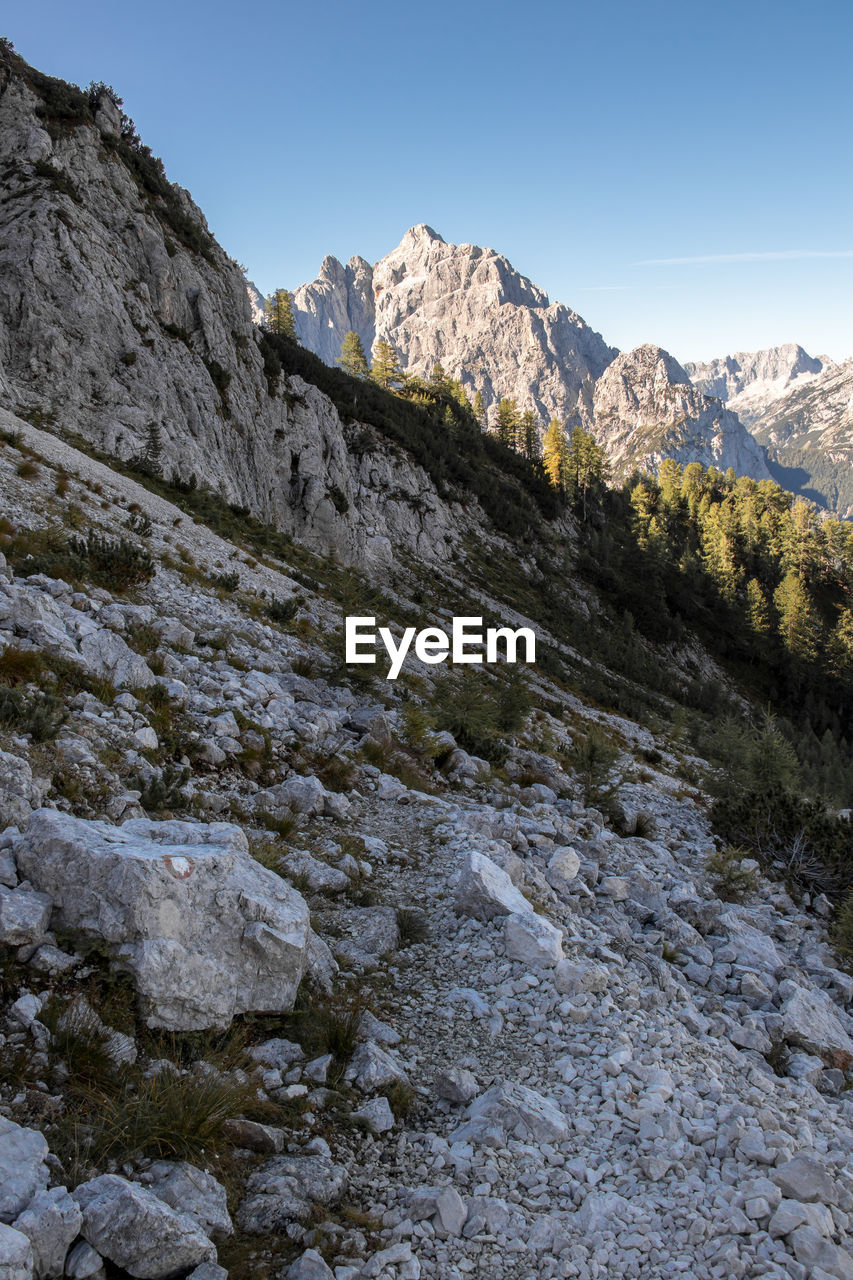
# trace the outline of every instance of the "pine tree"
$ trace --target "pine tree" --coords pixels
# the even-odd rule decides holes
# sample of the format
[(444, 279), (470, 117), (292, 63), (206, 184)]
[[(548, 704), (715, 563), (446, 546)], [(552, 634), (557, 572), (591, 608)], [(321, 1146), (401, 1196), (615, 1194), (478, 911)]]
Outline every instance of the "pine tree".
[(477, 389), (474, 399), (473, 406), (474, 415), (481, 428), (485, 430), (487, 423), (486, 413), (481, 390)]
[(543, 461), (546, 474), (550, 482), (555, 488), (564, 491), (566, 487), (568, 475), (568, 443), (560, 422), (555, 417), (550, 422), (545, 434), (543, 442)]
[(568, 453), (568, 468), (570, 476), (570, 483), (576, 494), (580, 494), (582, 506), (582, 519), (586, 521), (588, 495), (594, 490), (604, 485), (608, 472), (608, 464), (603, 448), (597, 444), (593, 436), (577, 425), (573, 430)]
[(447, 389), (449, 380), (443, 367), (440, 362), (436, 362), (433, 367), (430, 377), (430, 384), (437, 389)]
[(751, 578), (747, 584), (747, 598), (746, 605), (747, 617), (750, 628), (756, 635), (764, 637), (770, 634), (770, 614), (768, 604), (760, 585), (755, 578)]
[(519, 417), (517, 403), (512, 399), (504, 396), (500, 401), (498, 406), (496, 432), (498, 440), (509, 448), (516, 448)]
[(136, 469), (152, 477), (156, 477), (161, 475), (162, 432), (159, 424), (155, 421), (150, 421), (146, 427), (146, 433), (145, 444), (142, 451), (135, 460)]
[(532, 409), (528, 408), (522, 415), (517, 433), (520, 450), (528, 461), (532, 463), (537, 461), (541, 455), (541, 451), (537, 418)]
[(830, 639), (829, 646), (829, 655), (832, 672), (839, 678), (853, 682), (853, 610), (845, 609), (840, 614)]
[(285, 289), (277, 289), (267, 297), (265, 307), (266, 326), (271, 332), (297, 341), (296, 329), (291, 294)]
[(774, 594), (774, 601), (779, 617), (779, 631), (785, 645), (794, 656), (811, 662), (818, 656), (820, 625), (815, 613), (807, 588), (795, 571), (790, 569)]
[(386, 340), (380, 339), (375, 343), (373, 364), (370, 373), (371, 378), (387, 391), (402, 381), (403, 376), (395, 348)]
[(354, 377), (365, 378), (369, 375), (369, 368), (361, 339), (354, 330), (350, 330), (344, 337), (339, 358), (337, 362), (347, 373)]

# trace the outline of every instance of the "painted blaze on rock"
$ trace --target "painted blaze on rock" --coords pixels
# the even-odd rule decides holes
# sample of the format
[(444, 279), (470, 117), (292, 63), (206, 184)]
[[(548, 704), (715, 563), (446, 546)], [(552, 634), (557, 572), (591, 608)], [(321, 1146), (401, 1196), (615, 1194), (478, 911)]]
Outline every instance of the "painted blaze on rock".
[(308, 908), (301, 895), (250, 857), (244, 832), (232, 824), (134, 820), (121, 827), (78, 819), (50, 810), (37, 810), (16, 852), (20, 872), (53, 900), (54, 924), (105, 940), (133, 975), (150, 1025), (185, 1031), (225, 1025), (242, 1012), (282, 1012), (290, 1009), (305, 967), (310, 930)]

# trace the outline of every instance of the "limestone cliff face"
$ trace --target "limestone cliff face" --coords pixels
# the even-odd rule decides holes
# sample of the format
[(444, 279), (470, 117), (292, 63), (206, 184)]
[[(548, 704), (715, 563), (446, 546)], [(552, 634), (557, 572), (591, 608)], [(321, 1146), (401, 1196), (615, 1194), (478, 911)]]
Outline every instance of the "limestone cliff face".
[(488, 409), (503, 396), (513, 397), (521, 408), (531, 407), (545, 424), (554, 415), (564, 419), (591, 400), (593, 383), (617, 353), (575, 313), (561, 304), (550, 304), (548, 296), (518, 272), (500, 253), (468, 244), (449, 244), (424, 223), (409, 230), (399, 245), (371, 268), (362, 258), (354, 258), (344, 268), (335, 258), (326, 257), (317, 280), (294, 291), (297, 331), (302, 342), (328, 363), (335, 364), (346, 331), (357, 330), (368, 353), (377, 337), (391, 341), (408, 372), (427, 376), (438, 362), (450, 376), (460, 379), (472, 396), (479, 388)]
[(108, 97), (90, 107), (80, 92), (42, 76), (6, 52), (0, 60), (0, 165), (4, 174), (4, 197), (0, 204), (0, 404), (37, 422), (75, 433), (125, 459), (141, 452), (150, 422), (161, 428), (163, 473), (208, 484), (236, 503), (320, 549), (366, 566), (387, 563), (394, 548), (403, 547), (423, 558), (443, 557), (465, 521), (438, 497), (426, 473), (378, 438), (368, 452), (349, 449), (348, 437), (359, 433), (358, 423), (345, 428), (328, 398), (298, 378), (282, 379), (277, 394), (270, 396), (243, 274), (209, 233), (202, 213), (183, 189), (164, 185), (165, 196), (119, 137), (120, 113)]
[(705, 363), (686, 363), (684, 367), (695, 385), (707, 395), (722, 399), (750, 429), (769, 406), (795, 386), (802, 387), (826, 369), (833, 367), (833, 362), (826, 357), (811, 357), (799, 344), (790, 343), (752, 353), (740, 352)]
[(770, 478), (764, 454), (736, 416), (717, 399), (704, 394), (693, 386), (686, 372), (664, 349), (646, 344), (615, 359), (596, 384), (590, 425), (598, 441), (604, 446), (617, 476), (630, 471), (634, 466), (655, 470), (663, 459), (671, 458), (684, 464), (695, 461), (724, 470), (732, 466), (737, 473), (759, 479)]

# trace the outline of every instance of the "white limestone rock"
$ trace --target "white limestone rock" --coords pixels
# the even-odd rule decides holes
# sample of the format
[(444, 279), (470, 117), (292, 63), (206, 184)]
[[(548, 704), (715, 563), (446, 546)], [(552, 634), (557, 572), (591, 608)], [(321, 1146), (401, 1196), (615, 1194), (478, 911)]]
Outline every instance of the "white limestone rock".
[(233, 1225), (228, 1211), (226, 1190), (211, 1174), (186, 1162), (161, 1161), (155, 1161), (138, 1179), (162, 1201), (177, 1211), (194, 1219), (202, 1230), (215, 1242), (220, 1242), (233, 1234)]
[(531, 912), (530, 904), (520, 891), (515, 887), (507, 874), (490, 859), (475, 849), (467, 854), (456, 891), (455, 904), (456, 913), (483, 920), (516, 913), (523, 914)]
[(24, 888), (8, 889), (0, 885), (0, 943), (16, 947), (38, 943), (47, 932), (51, 914), (52, 900), (47, 894)]
[(150, 1191), (115, 1175), (107, 1174), (79, 1186), (72, 1195), (82, 1211), (81, 1235), (100, 1255), (140, 1280), (164, 1280), (175, 1273), (192, 1268), (205, 1261), (216, 1261), (216, 1248), (192, 1217), (175, 1211)]
[(289, 1223), (306, 1219), (315, 1205), (331, 1206), (340, 1199), (347, 1182), (346, 1171), (323, 1153), (277, 1157), (269, 1161), (247, 1179), (245, 1197), (237, 1210), (237, 1223), (241, 1230), (251, 1235), (267, 1235), (284, 1231)]
[(49, 1169), (46, 1163), (48, 1152), (47, 1142), (41, 1133), (33, 1129), (20, 1126), (4, 1116), (0, 1115), (0, 1223), (12, 1223), (28, 1206), (38, 1192), (46, 1189), (50, 1179)]
[(51, 810), (39, 810), (32, 818), (26, 835), (17, 848), (18, 867), (37, 887), (52, 894), (57, 924), (106, 941), (133, 974), (149, 1025), (185, 1030), (228, 1025), (235, 1015), (249, 1011), (282, 1012), (290, 1008), (304, 970), (309, 931), (308, 908), (299, 894), (248, 856), (245, 836), (240, 829), (225, 823), (208, 825), (135, 819), (118, 828), (74, 818)]
[(811, 1052), (830, 1057), (835, 1065), (845, 1068), (853, 1062), (853, 1043), (842, 1022), (836, 1007), (830, 996), (823, 990), (797, 988), (786, 1000), (781, 1009), (783, 1035), (788, 1042)]
[(554, 1102), (528, 1087), (512, 1082), (504, 1082), (494, 1086), (474, 1100), (467, 1108), (464, 1122), (452, 1133), (451, 1140), (497, 1145), (504, 1145), (510, 1135), (523, 1141), (544, 1142), (559, 1142), (567, 1137), (569, 1130), (568, 1121)]
[(560, 930), (549, 921), (528, 909), (525, 913), (514, 913), (506, 917), (504, 932), (506, 951), (509, 957), (533, 968), (553, 968), (563, 957), (563, 936)]
[(26, 1235), (0, 1221), (0, 1277), (4, 1280), (34, 1280), (35, 1275), (33, 1254), (30, 1240)]
[(755, 442), (736, 415), (719, 400), (707, 396), (693, 386), (687, 373), (670, 354), (655, 345), (647, 344), (615, 358), (595, 384), (592, 411), (588, 418), (597, 441), (604, 447), (617, 474), (625, 474), (635, 467), (655, 471), (665, 457), (684, 464), (694, 461), (726, 471), (727, 467), (758, 480), (771, 479), (763, 449)]
[[(23, 829), (29, 819), (32, 810), (40, 805), (50, 786), (49, 780), (33, 778), (31, 767), (27, 761), (10, 753), (0, 750), (0, 830), (11, 824)], [(8, 883), (5, 876), (0, 883)]]
[(63, 1276), (66, 1257), (70, 1247), (79, 1234), (82, 1221), (82, 1215), (79, 1206), (63, 1186), (38, 1192), (21, 1215), (14, 1222), (15, 1229), (27, 1236), (32, 1245), (34, 1273), (36, 1280), (56, 1280)]

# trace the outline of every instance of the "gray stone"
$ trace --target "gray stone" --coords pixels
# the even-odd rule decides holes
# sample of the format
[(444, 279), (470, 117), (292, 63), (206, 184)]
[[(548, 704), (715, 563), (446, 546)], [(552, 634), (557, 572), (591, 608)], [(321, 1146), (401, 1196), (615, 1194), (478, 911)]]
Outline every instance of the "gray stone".
[(56, 1280), (63, 1275), (66, 1256), (71, 1245), (79, 1234), (82, 1218), (79, 1207), (63, 1186), (38, 1192), (14, 1223), (15, 1229), (29, 1237), (33, 1251), (34, 1273), (37, 1280)]
[(145, 1188), (115, 1175), (107, 1174), (79, 1186), (73, 1194), (82, 1211), (81, 1235), (102, 1256), (140, 1280), (163, 1280), (174, 1273), (192, 1268), (203, 1262), (216, 1260), (215, 1247), (193, 1218), (177, 1212)]
[(509, 958), (535, 968), (553, 968), (563, 957), (562, 932), (549, 921), (528, 909), (523, 913), (513, 913), (506, 917), (504, 931), (506, 951)]
[[(0, 830), (10, 825), (22, 828), (26, 825), (33, 808), (40, 805), (50, 785), (49, 780), (34, 780), (31, 768), (27, 761), (10, 753), (0, 750)], [(0, 883), (9, 884), (8, 873), (4, 873)]]
[(156, 682), (156, 678), (143, 658), (132, 650), (120, 636), (107, 629), (103, 628), (83, 636), (80, 643), (79, 655), (88, 670), (97, 676), (106, 679), (119, 688), (147, 687)]
[(553, 977), (554, 985), (559, 992), (568, 995), (576, 995), (587, 991), (597, 993), (606, 991), (610, 981), (610, 975), (607, 969), (602, 966), (586, 962), (578, 962), (563, 958), (556, 966)]
[(49, 926), (52, 904), (51, 898), (46, 894), (22, 888), (8, 889), (0, 885), (0, 944), (16, 947), (38, 943), (44, 936)]
[(65, 1269), (65, 1274), (68, 1280), (101, 1280), (105, 1275), (102, 1256), (85, 1241), (81, 1241), (71, 1249), (66, 1260)]
[(458, 913), (482, 920), (486, 920), (515, 913), (530, 913), (530, 904), (513, 884), (508, 875), (490, 859), (477, 851), (470, 851), (466, 857), (456, 891), (455, 908)]
[(451, 1067), (446, 1069), (439, 1070), (435, 1079), (435, 1089), (438, 1097), (456, 1104), (466, 1104), (474, 1098), (480, 1090), (476, 1077), (469, 1070), (458, 1067)]
[(807, 1225), (796, 1228), (790, 1239), (790, 1248), (798, 1261), (811, 1268), (819, 1268), (837, 1280), (853, 1280), (853, 1257), (845, 1250), (823, 1236), (812, 1227)]
[(798, 988), (785, 1002), (781, 1010), (783, 1035), (788, 1042), (811, 1052), (829, 1056), (835, 1065), (845, 1069), (853, 1062), (853, 1042), (843, 1026), (831, 997), (824, 991)]
[(340, 1199), (346, 1184), (346, 1171), (323, 1154), (275, 1157), (250, 1176), (247, 1182), (245, 1197), (237, 1212), (237, 1221), (241, 1230), (253, 1235), (266, 1235), (282, 1232), (292, 1220), (302, 1221), (309, 1216), (314, 1205), (332, 1205)]
[(48, 1154), (48, 1145), (41, 1133), (33, 1129), (22, 1127), (0, 1114), (0, 1222), (11, 1224), (29, 1204), (38, 1191), (45, 1190), (50, 1179), (48, 1166), (45, 1162)]
[(358, 1046), (345, 1072), (345, 1080), (364, 1093), (374, 1093), (393, 1084), (409, 1085), (409, 1081), (405, 1071), (387, 1052), (370, 1040)]
[(320, 1254), (315, 1249), (308, 1249), (292, 1264), (286, 1273), (287, 1280), (335, 1280), (335, 1274), (327, 1265)]
[(138, 1179), (172, 1208), (193, 1218), (207, 1235), (216, 1242), (227, 1239), (234, 1231), (227, 1205), (226, 1189), (209, 1173), (185, 1162), (156, 1161)]
[(30, 1241), (27, 1236), (12, 1227), (0, 1222), (0, 1280), (32, 1280), (35, 1275), (33, 1255)]
[(387, 1098), (382, 1096), (371, 1099), (356, 1110), (351, 1113), (353, 1119), (360, 1122), (372, 1133), (379, 1134), (390, 1131), (394, 1125), (394, 1116)]
[(467, 1141), (484, 1143), (488, 1145), (504, 1145), (508, 1137), (540, 1143), (563, 1141), (568, 1136), (569, 1126), (566, 1118), (552, 1101), (528, 1087), (512, 1082), (505, 1082), (494, 1086), (470, 1103), (466, 1111), (464, 1123), (452, 1133), (451, 1141)]
[(770, 1175), (785, 1197), (806, 1203), (818, 1202), (828, 1206), (838, 1204), (838, 1191), (834, 1181), (822, 1163), (810, 1156), (800, 1155), (774, 1169)]
[(35, 886), (53, 896), (57, 924), (105, 941), (119, 954), (136, 981), (150, 1025), (184, 1031), (226, 1025), (243, 1011), (282, 1012), (290, 1008), (304, 970), (309, 927), (308, 908), (299, 894), (248, 855), (246, 837), (239, 828), (223, 823), (209, 825), (136, 819), (117, 828), (101, 822), (89, 822), (50, 810), (39, 810), (16, 850), (19, 867)]

